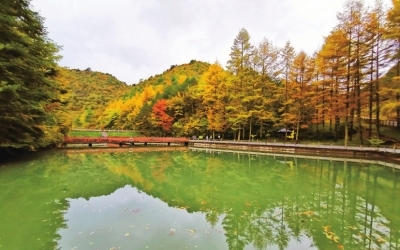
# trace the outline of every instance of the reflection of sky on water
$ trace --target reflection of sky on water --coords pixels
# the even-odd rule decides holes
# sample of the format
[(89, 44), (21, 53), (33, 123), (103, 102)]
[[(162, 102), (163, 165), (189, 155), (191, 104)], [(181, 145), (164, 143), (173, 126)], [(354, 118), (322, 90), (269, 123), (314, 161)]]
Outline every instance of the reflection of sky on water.
[(189, 214), (185, 209), (170, 208), (166, 203), (140, 192), (130, 186), (126, 186), (107, 196), (95, 197), (88, 200), (81, 199), (70, 199), (70, 209), (64, 214), (69, 228), (58, 231), (61, 236), (59, 246), (63, 249), (83, 248), (88, 249), (109, 249), (113, 247), (124, 249), (143, 249), (147, 247), (153, 249), (182, 249), (183, 245), (190, 248), (209, 249), (216, 249), (226, 245), (223, 235), (222, 227), (218, 224), (212, 229), (206, 221), (204, 214), (198, 213)]
[[(200, 212), (188, 213), (184, 208), (172, 208), (159, 199), (147, 195), (130, 186), (126, 186), (107, 196), (93, 197), (88, 200), (82, 198), (74, 199), (69, 199), (69, 209), (63, 214), (67, 224), (67, 228), (58, 231), (61, 238), (58, 242), (58, 247), (62, 249), (114, 249), (167, 249), (228, 249), (224, 230), (222, 224), (223, 214), (213, 228), (206, 220), (205, 214)], [(313, 246), (311, 238), (303, 234), (297, 239), (289, 239), (288, 249), (318, 249)], [(255, 249), (251, 243), (244, 248), (248, 250)], [(279, 249), (276, 245), (267, 247), (269, 249)], [(277, 210), (273, 213), (278, 216), (280, 212)]]

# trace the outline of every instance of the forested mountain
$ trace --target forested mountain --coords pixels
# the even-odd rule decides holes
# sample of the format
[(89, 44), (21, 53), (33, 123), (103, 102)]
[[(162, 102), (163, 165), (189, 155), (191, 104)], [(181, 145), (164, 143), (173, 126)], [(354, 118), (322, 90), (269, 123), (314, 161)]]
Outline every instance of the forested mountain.
[(128, 85), (120, 81), (113, 76), (109, 74), (99, 72), (95, 72), (88, 68), (84, 70), (61, 68), (57, 68), (52, 79), (57, 82), (62, 93), (61, 97), (63, 105), (62, 106), (63, 111), (65, 111), (70, 127), (81, 128), (95, 128), (98, 116), (104, 111), (104, 107), (108, 105), (109, 102), (119, 98), (126, 93), (130, 89)]
[[(164, 133), (167, 131), (160, 131), (156, 128), (158, 123), (154, 124), (155, 127), (146, 127), (143, 125), (147, 123), (151, 124), (151, 113), (147, 112), (160, 100), (169, 100), (170, 105), (174, 99), (176, 101), (183, 96), (185, 96), (190, 87), (196, 86), (203, 74), (209, 67), (208, 63), (192, 60), (190, 63), (181, 65), (173, 65), (167, 70), (160, 74), (150, 77), (146, 80), (142, 81), (135, 85), (129, 86), (113, 77), (112, 75), (99, 72), (93, 72), (89, 68), (85, 70), (57, 68), (51, 78), (57, 83), (61, 91), (60, 98), (63, 105), (60, 107), (65, 113), (71, 128), (90, 128), (105, 129), (109, 128), (122, 129), (139, 129), (148, 134)], [(170, 127), (172, 124), (163, 124)]]
[(173, 65), (161, 74), (150, 77), (150, 78), (135, 85), (120, 99), (110, 103), (97, 120), (97, 126), (101, 128), (114, 128), (139, 130), (146, 135), (163, 135), (168, 134), (183, 135), (183, 126), (189, 126), (190, 119), (196, 119), (193, 115), (195, 112), (194, 108), (196, 102), (199, 102), (194, 92), (203, 74), (209, 67), (208, 63), (192, 60), (190, 63), (177, 66)]
[(321, 47), (312, 56), (294, 49), (289, 40), (281, 49), (265, 38), (257, 44), (250, 43), (250, 34), (243, 27), (234, 39), (229, 60), (224, 67), (221, 63), (210, 64), (194, 60), (182, 65), (173, 65), (161, 74), (153, 76), (130, 87), (108, 74), (87, 70), (73, 70), (59, 67), (56, 62), (59, 58), (57, 45), (48, 39), (42, 18), (37, 13), (30, 10), (29, 0), (15, 1), (3, 1), (0, 11), (0, 102), (0, 148), (15, 148), (34, 149), (60, 143), (71, 128), (110, 128), (139, 130), (145, 135), (160, 136), (167, 135), (180, 136), (207, 135), (238, 139), (266, 139), (277, 129), (286, 128), (294, 131), (291, 138), (298, 140), (303, 138), (343, 140), (346, 146), (356, 133), (358, 140), (363, 144), (368, 139), (381, 136), (379, 119), (395, 119), (400, 125), (400, 0), (393, 0), (393, 6), (387, 11), (378, 0), (373, 7), (366, 7), (362, 0), (347, 0), (342, 12), (338, 13), (338, 23), (325, 38)]

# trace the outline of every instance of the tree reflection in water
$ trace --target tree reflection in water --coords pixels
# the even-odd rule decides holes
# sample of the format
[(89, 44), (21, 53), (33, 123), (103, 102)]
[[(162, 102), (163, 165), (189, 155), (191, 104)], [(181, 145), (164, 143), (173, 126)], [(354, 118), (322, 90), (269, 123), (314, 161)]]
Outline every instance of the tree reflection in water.
[[(399, 249), (399, 214), (400, 204), (396, 197), (400, 194), (398, 184), (399, 171), (391, 171), (382, 167), (351, 163), (345, 161), (306, 160), (294, 157), (270, 158), (263, 156), (240, 154), (230, 158), (237, 159), (235, 163), (215, 165), (216, 160), (208, 159), (215, 157), (220, 160), (220, 154), (216, 155), (214, 151), (208, 151), (210, 156), (204, 156), (204, 152), (195, 152), (207, 159), (207, 164), (213, 161), (212, 168), (216, 169), (202, 186), (206, 186), (210, 183), (220, 183), (222, 193), (218, 200), (223, 201), (225, 196), (229, 197), (233, 191), (223, 191), (225, 186), (235, 190), (237, 204), (232, 204), (228, 201), (213, 205), (219, 208), (219, 213), (225, 213), (223, 224), (228, 245), (230, 249), (242, 249), (250, 243), (257, 249), (264, 249), (271, 245), (276, 245), (281, 249), (286, 249), (291, 238), (301, 241), (307, 238), (312, 238), (309, 247), (323, 249)], [(244, 165), (246, 156), (249, 161)]]
[[(153, 151), (147, 148), (139, 152), (133, 151), (84, 153), (80, 152), (71, 152), (51, 154), (34, 161), (27, 162), (23, 168), (3, 168), (0, 177), (0, 197), (8, 197), (7, 202), (0, 209), (1, 214), (8, 214), (0, 220), (1, 237), (3, 247), (13, 246), (20, 238), (13, 239), (13, 227), (12, 222), (24, 218), (25, 211), (30, 211), (30, 217), (26, 215), (26, 220), (35, 217), (29, 227), (18, 229), (22, 232), (33, 232), (37, 234), (26, 240), (26, 245), (35, 245), (38, 238), (48, 241), (40, 245), (50, 248), (58, 236), (54, 236), (55, 228), (65, 227), (66, 221), (61, 221), (62, 210), (68, 209), (67, 199), (98, 197), (113, 193), (116, 189), (130, 185), (142, 192), (161, 200), (170, 207), (184, 209), (190, 213), (203, 213), (210, 226), (216, 226), (221, 220), (228, 249), (236, 250), (248, 248), (261, 249), (269, 248), (284, 249), (295, 248), (291, 243), (296, 242), (305, 249), (400, 249), (400, 189), (398, 182), (400, 172), (373, 164), (327, 159), (308, 159), (297, 156), (265, 155), (245, 153), (197, 150)], [(15, 185), (24, 186), (26, 198), (22, 196), (12, 196)], [(35, 198), (41, 204), (30, 202), (31, 197)], [(56, 200), (60, 205), (50, 206)], [(16, 211), (19, 207), (24, 208), (20, 212)], [(48, 221), (50, 226), (43, 229)], [(14, 209), (15, 213), (9, 214)]]
[(384, 249), (397, 248), (399, 244), (399, 230), (400, 220), (398, 212), (400, 208), (399, 200), (393, 198), (400, 194), (399, 188), (397, 184), (399, 171), (391, 171), (381, 166), (353, 163), (347, 161), (317, 160), (305, 159), (293, 156), (266, 156), (251, 154), (230, 152), (226, 153), (210, 150), (205, 151), (186, 151), (182, 153), (136, 154), (132, 157), (119, 157), (106, 165), (112, 172), (131, 177), (134, 186), (153, 196), (158, 197), (173, 207), (186, 208), (190, 212), (204, 212), (209, 225), (214, 226), (222, 216), (222, 224), (229, 249), (240, 250), (251, 244), (257, 249), (264, 249), (271, 245), (281, 249), (287, 249), (291, 240), (299, 242), (309, 249)]

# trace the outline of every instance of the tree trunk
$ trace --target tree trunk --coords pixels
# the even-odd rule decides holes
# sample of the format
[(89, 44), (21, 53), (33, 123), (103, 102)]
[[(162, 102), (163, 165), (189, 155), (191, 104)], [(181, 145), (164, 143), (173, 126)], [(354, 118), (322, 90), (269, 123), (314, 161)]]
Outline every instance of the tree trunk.
[[(397, 107), (397, 126), (399, 129), (400, 125), (400, 107)], [(400, 98), (400, 94), (398, 92), (396, 96), (397, 103), (399, 103)]]
[[(400, 107), (398, 107), (397, 110), (397, 127), (400, 127)], [(397, 61), (397, 71), (396, 69), (397, 77), (399, 77), (400, 75), (400, 58), (398, 58)], [(400, 98), (400, 94), (398, 93), (396, 97), (397, 98), (397, 102), (399, 102)], [(400, 40), (399, 38), (398, 45), (398, 51), (400, 51)]]
[(287, 131), (287, 127), (285, 124), (285, 136), (284, 140), (286, 143), (287, 139), (287, 135), (288, 137)]
[(337, 116), (335, 116), (335, 122), (334, 126), (335, 136), (334, 141), (336, 142), (338, 139), (338, 130), (340, 123), (340, 118)]
[(354, 131), (354, 118), (355, 110), (352, 108), (351, 110), (350, 108), (349, 124), (349, 132), (348, 130), (349, 136), (349, 141), (352, 141), (352, 134), (353, 136), (352, 132)]
[(248, 136), (249, 140), (249, 142), (252, 138), (252, 129), (253, 117), (251, 114), (250, 118), (249, 131), (249, 138)]
[(296, 136), (295, 134), (296, 138), (295, 136), (296, 142), (298, 142), (299, 129), (300, 125), (300, 108), (298, 112), (297, 126), (295, 127), (297, 127), (296, 130)]
[[(351, 42), (350, 42), (348, 47), (347, 70), (346, 89), (345, 111), (345, 132), (344, 145), (347, 146), (349, 138), (348, 131), (348, 127), (349, 111), (350, 91), (350, 75), (351, 61), (350, 56), (351, 58)], [(352, 34), (351, 29), (349, 35), (351, 41)]]
[(359, 133), (359, 135), (360, 143), (363, 144), (363, 129), (361, 121), (361, 102), (360, 95), (361, 89), (360, 91), (360, 87), (358, 84), (357, 91), (357, 122)]
[(373, 59), (374, 61), (373, 54), (374, 50), (372, 46), (372, 58), (370, 68), (370, 75), (369, 92), (369, 122), (368, 129), (369, 129), (368, 133), (368, 137), (371, 138), (372, 136), (372, 125), (373, 103), (373, 63), (374, 65)]

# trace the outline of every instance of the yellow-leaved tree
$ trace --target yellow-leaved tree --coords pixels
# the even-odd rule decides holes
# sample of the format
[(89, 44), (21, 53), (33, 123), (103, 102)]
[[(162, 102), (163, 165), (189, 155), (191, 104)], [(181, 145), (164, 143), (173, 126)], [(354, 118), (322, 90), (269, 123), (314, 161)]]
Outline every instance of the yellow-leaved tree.
[(215, 132), (219, 133), (223, 133), (227, 126), (226, 112), (227, 100), (228, 102), (227, 84), (229, 80), (229, 74), (217, 63), (210, 65), (209, 69), (204, 73), (199, 83), (198, 90), (198, 94), (202, 101), (203, 106), (204, 110), (203, 111), (207, 118), (208, 124), (208, 128), (212, 133), (213, 138), (215, 138)]

